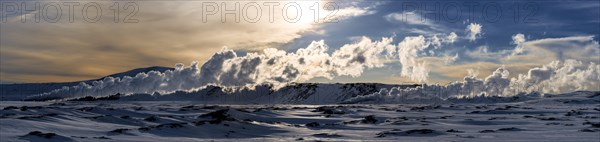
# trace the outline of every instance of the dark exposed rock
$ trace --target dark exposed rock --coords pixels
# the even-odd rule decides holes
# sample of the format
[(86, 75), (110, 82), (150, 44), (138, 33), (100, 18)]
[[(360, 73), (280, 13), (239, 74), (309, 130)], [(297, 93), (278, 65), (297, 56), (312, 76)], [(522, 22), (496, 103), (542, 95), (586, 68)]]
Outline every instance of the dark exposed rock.
[(58, 102), (57, 103), (53, 103), (48, 106), (66, 106), (67, 104), (66, 103)]
[(566, 112), (568, 113), (564, 115), (566, 116), (573, 116), (582, 115), (584, 114), (580, 111), (574, 110), (570, 110), (572, 111)]
[(3, 110), (7, 110), (18, 109), (18, 107), (14, 106), (8, 106), (4, 108), (3, 109)]
[(21, 106), (20, 109), (22, 111), (26, 111), (30, 109), (41, 109), (44, 107), (40, 106)]
[(194, 125), (198, 126), (206, 124), (207, 121), (195, 121), (191, 123), (196, 124)]
[(402, 130), (396, 129), (394, 129), (390, 131), (383, 131), (376, 134), (378, 138), (379, 137), (386, 137), (388, 135), (396, 135), (402, 132), (400, 131)]
[(92, 138), (99, 139), (112, 139), (105, 136), (100, 136), (102, 137), (94, 137)]
[(415, 136), (422, 135), (427, 135), (425, 136), (432, 135), (439, 135), (444, 134), (443, 132), (439, 132), (434, 130), (428, 129), (416, 129), (404, 131), (402, 131), (398, 129), (394, 129), (390, 131), (384, 131), (377, 134), (377, 137), (385, 137), (389, 135), (396, 136), (404, 136), (417, 135)]
[(600, 130), (598, 129), (586, 129), (588, 128), (579, 130), (581, 132), (600, 132)]
[(158, 120), (158, 117), (156, 116), (152, 116), (148, 117), (144, 119), (145, 121), (154, 122)]
[[(376, 119), (375, 119), (374, 115), (370, 115), (365, 117), (364, 118), (359, 120), (355, 120), (343, 122), (343, 124), (374, 124), (379, 121)], [(395, 120), (385, 120), (388, 122), (395, 122)]]
[(415, 130), (411, 130), (405, 131), (405, 133), (410, 134), (414, 133), (423, 134), (427, 134), (435, 132), (433, 131), (435, 130), (427, 129), (413, 129)]
[(57, 135), (54, 133), (45, 133), (38, 131), (33, 131), (31, 132), (30, 132), (26, 135), (24, 136), (35, 136), (49, 139), (54, 137)]
[(200, 110), (201, 108), (194, 105), (190, 105), (188, 106), (184, 106), (179, 109), (179, 111), (187, 111), (196, 110)]
[(462, 133), (465, 131), (454, 130), (456, 129), (449, 129), (451, 130), (447, 130), (446, 132), (455, 133)]
[(141, 127), (137, 129), (140, 131), (148, 131), (151, 129), (148, 127)]
[(209, 117), (213, 119), (213, 120), (208, 121), (209, 123), (214, 124), (218, 124), (224, 121), (235, 121), (236, 119), (232, 117), (228, 114), (229, 109), (221, 109), (216, 111), (207, 113), (200, 116), (201, 117)]
[(341, 107), (339, 106), (335, 107), (331, 106), (320, 106), (322, 107), (318, 107), (312, 112), (322, 112), (324, 114), (345, 114), (345, 112), (343, 110), (337, 109)]
[(119, 100), (123, 95), (119, 93), (116, 93), (118, 94), (108, 96), (100, 97), (87, 96), (79, 98), (71, 99), (67, 101), (106, 101), (115, 100)]
[(330, 137), (328, 138), (337, 137), (342, 137), (341, 135), (334, 133), (321, 133), (317, 134), (313, 134), (313, 136), (318, 137)]
[(414, 107), (410, 108), (411, 111), (419, 111), (428, 110), (441, 108), (441, 106), (439, 105), (430, 105), (426, 106), (422, 106)]
[(79, 108), (75, 110), (84, 111), (90, 111), (96, 108), (94, 107), (82, 107), (84, 108)]
[(275, 110), (290, 110), (288, 108), (284, 107), (273, 107), (270, 109)]
[(553, 117), (537, 117), (537, 119), (545, 121), (554, 121), (561, 120)]
[(57, 116), (59, 114), (53, 113), (48, 113), (50, 114), (35, 115), (29, 116), (24, 116), (16, 118), (18, 119), (26, 119), (41, 118), (53, 116)]
[(363, 119), (361, 121), (362, 123), (369, 124), (373, 124), (377, 122), (379, 120), (375, 119), (374, 115), (370, 115), (368, 116), (367, 116)]
[(515, 127), (511, 127), (509, 128), (501, 128), (497, 130), (499, 131), (519, 131), (523, 130)]
[(317, 127), (321, 125), (317, 122), (313, 122), (305, 124), (306, 127)]
[(492, 133), (497, 131), (491, 130), (482, 130), (478, 132), (483, 133)]
[(345, 112), (337, 109), (329, 109), (331, 110), (327, 110), (323, 111), (323, 114), (345, 114)]
[(195, 105), (191, 105), (187, 106), (181, 107), (183, 109), (190, 109), (195, 107)]
[(109, 132), (111, 133), (123, 133), (130, 130), (131, 129), (122, 128), (118, 128), (120, 129), (116, 129)]
[(475, 136), (471, 136), (467, 135), (467, 136), (460, 135), (456, 135), (457, 137), (466, 138), (475, 138)]
[(185, 127), (183, 126), (187, 123), (167, 123), (165, 124), (161, 124), (154, 127), (156, 128), (178, 128)]
[(215, 109), (220, 106), (212, 105), (210, 106), (203, 106), (202, 109)]
[(505, 117), (492, 117), (487, 120), (493, 120), (504, 119), (508, 119)]
[(600, 122), (585, 122), (581, 125), (591, 125), (593, 127), (600, 127)]
[(139, 131), (148, 131), (152, 129), (156, 129), (171, 128), (179, 128), (183, 127), (188, 123), (183, 123), (184, 122), (180, 123), (170, 123), (162, 124), (154, 126), (150, 126), (142, 127), (138, 128)]

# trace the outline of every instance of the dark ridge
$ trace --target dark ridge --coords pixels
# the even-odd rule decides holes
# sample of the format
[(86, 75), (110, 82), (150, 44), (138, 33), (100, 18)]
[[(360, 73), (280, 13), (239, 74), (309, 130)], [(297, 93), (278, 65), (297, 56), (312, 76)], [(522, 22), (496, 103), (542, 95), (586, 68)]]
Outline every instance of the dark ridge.
[(117, 94), (109, 96), (101, 97), (95, 97), (89, 96), (78, 98), (67, 100), (70, 101), (105, 101), (116, 100), (120, 99), (121, 96), (124, 96), (122, 94), (118, 93)]

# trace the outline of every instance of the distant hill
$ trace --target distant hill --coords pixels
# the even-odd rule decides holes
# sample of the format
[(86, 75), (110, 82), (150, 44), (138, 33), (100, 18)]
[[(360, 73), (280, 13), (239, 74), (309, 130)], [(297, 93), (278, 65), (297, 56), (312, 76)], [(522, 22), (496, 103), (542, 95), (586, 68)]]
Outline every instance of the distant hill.
[(68, 82), (62, 82), (40, 83), (18, 83), (6, 82), (0, 84), (0, 100), (15, 100), (11, 97), (22, 97), (22, 96), (38, 94), (50, 91), (61, 88), (64, 86), (74, 86), (82, 82), (90, 84), (94, 81), (101, 80), (107, 77), (116, 77), (121, 78), (125, 76), (134, 76), (140, 73), (147, 73), (151, 71), (155, 71), (164, 72), (168, 70), (174, 70), (174, 68), (165, 67), (157, 66), (153, 66), (151, 67), (139, 68), (127, 71), (106, 76), (96, 79), (80, 81)]
[(1, 81), (0, 79), (0, 84), (16, 84), (20, 82), (5, 81)]
[(390, 88), (394, 87), (403, 88), (412, 88), (421, 86), (417, 84), (409, 85), (392, 84), (370, 83), (291, 83), (279, 89), (274, 89), (272, 85), (267, 84), (255, 86), (254, 88), (233, 89), (210, 85), (200, 89), (192, 91), (179, 91), (168, 94), (139, 94), (123, 95), (119, 94), (111, 96), (106, 96), (99, 99), (105, 99), (109, 98), (113, 100), (130, 101), (198, 101), (199, 103), (234, 104), (332, 104), (339, 103), (350, 98), (372, 94), (379, 91), (384, 88)]
[(124, 72), (114, 74), (103, 77), (98, 79), (92, 80), (91, 81), (101, 80), (107, 77), (116, 77), (121, 78), (125, 76), (130, 76), (132, 77), (138, 74), (144, 72), (142, 73), (147, 73), (151, 71), (155, 71), (164, 72), (168, 70), (174, 70), (174, 68), (157, 66), (151, 66), (153, 67), (139, 68), (135, 69)]
[[(255, 103), (257, 104), (266, 103), (333, 103), (340, 102), (349, 98), (359, 96), (372, 94), (384, 88), (400, 87), (401, 88), (413, 88), (419, 86), (418, 84), (410, 85), (371, 83), (336, 83), (332, 84), (328, 83), (290, 83), (282, 88), (274, 89), (272, 85), (266, 84), (257, 86), (253, 89), (246, 88), (242, 89), (229, 89), (218, 86), (210, 86), (194, 91), (189, 92), (185, 91), (179, 91), (172, 94), (165, 94), (156, 96), (152, 94), (115, 94), (115, 96), (103, 96), (107, 98), (103, 98), (102, 96), (78, 98), (70, 98), (66, 95), (63, 99), (88, 100), (105, 99), (116, 100), (148, 101), (167, 100), (177, 101), (181, 100), (214, 102), (235, 103)], [(151, 71), (155, 71), (164, 72), (168, 70), (174, 70), (174, 68), (160, 67), (148, 67), (146, 68), (140, 68), (120, 73), (110, 75), (97, 79), (73, 82), (45, 83), (29, 83), (7, 84), (0, 84), (0, 97), (2, 101), (14, 101), (23, 100), (29, 96), (47, 92), (64, 87), (68, 87), (75, 86), (82, 82), (90, 84), (94, 81), (101, 80), (107, 77), (115, 77), (134, 76), (140, 73), (147, 73)]]

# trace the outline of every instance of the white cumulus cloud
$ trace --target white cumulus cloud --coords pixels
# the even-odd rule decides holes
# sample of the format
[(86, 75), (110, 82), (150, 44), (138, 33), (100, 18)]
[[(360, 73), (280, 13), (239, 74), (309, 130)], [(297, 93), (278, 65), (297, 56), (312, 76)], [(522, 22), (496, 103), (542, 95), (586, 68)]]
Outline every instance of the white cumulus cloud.
[(477, 23), (471, 23), (467, 26), (466, 30), (468, 34), (467, 35), (467, 39), (471, 40), (469, 41), (474, 41), (480, 37), (481, 37), (482, 31), (482, 25), (481, 25)]
[(366, 101), (385, 102), (401, 102), (409, 100), (442, 100), (450, 98), (474, 97), (487, 96), (513, 96), (521, 94), (538, 93), (561, 93), (582, 90), (600, 90), (600, 65), (592, 62), (586, 63), (575, 60), (567, 60), (565, 61), (555, 61), (541, 67), (536, 67), (531, 69), (525, 74), (520, 74), (513, 78), (509, 78), (510, 72), (503, 66), (498, 68), (484, 79), (477, 78), (474, 72), (464, 77), (464, 81), (451, 83), (447, 85), (425, 85), (420, 87), (403, 89), (395, 87), (388, 89), (383, 89), (376, 93), (369, 95), (356, 97), (346, 100), (347, 103), (353, 103)]

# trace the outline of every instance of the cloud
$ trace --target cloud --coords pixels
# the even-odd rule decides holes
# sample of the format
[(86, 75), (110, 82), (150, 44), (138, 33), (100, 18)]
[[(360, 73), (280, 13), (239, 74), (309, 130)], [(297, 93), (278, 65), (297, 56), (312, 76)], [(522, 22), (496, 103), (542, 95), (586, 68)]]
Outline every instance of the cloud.
[[(473, 74), (463, 77), (463, 82), (449, 83), (450, 91), (457, 91), (455, 86), (463, 86), (455, 94), (471, 94), (490, 93), (495, 94), (506, 92), (506, 82), (510, 76), (518, 80), (529, 80), (518, 76), (533, 66), (549, 63), (548, 59), (555, 59), (561, 62), (571, 59), (583, 58), (582, 63), (597, 62), (592, 59), (598, 58), (598, 42), (594, 41), (592, 36), (582, 36), (559, 38), (550, 38), (526, 41), (523, 34), (517, 34), (513, 36), (513, 43), (522, 47), (524, 52), (518, 55), (511, 55), (510, 50), (502, 50), (494, 52), (488, 51), (488, 46), (481, 46), (476, 50), (463, 52), (447, 52), (457, 50), (447, 49), (442, 46), (454, 43), (459, 39), (455, 32), (447, 34), (439, 33), (428, 36), (421, 35), (403, 37), (400, 42), (394, 45), (394, 36), (375, 40), (365, 37), (355, 37), (353, 43), (346, 44), (338, 48), (330, 48), (323, 40), (314, 41), (305, 48), (301, 48), (294, 52), (288, 52), (274, 48), (268, 48), (256, 51), (250, 51), (242, 57), (236, 53), (235, 49), (223, 48), (215, 52), (200, 68), (198, 63), (194, 63), (188, 67), (178, 64), (176, 70), (164, 73), (156, 72), (142, 74), (132, 77), (107, 79), (90, 84), (82, 84), (57, 90), (40, 95), (35, 97), (72, 96), (94, 94), (98, 96), (111, 95), (117, 93), (166, 93), (174, 91), (195, 89), (207, 85), (216, 85), (228, 87), (250, 87), (261, 84), (273, 84), (277, 87), (292, 82), (303, 82), (316, 78), (332, 79), (339, 76), (358, 77), (364, 74), (365, 70), (384, 67), (385, 63), (398, 62), (400, 66), (399, 76), (417, 83), (424, 83), (429, 82), (430, 75), (450, 79), (460, 78), (465, 75), (456, 71), (475, 68), (483, 70), (481, 75), (490, 75), (482, 80)], [(454, 62), (459, 59), (459, 54), (479, 60), (474, 63), (470, 62), (455, 64)], [(581, 86), (590, 86), (590, 84), (579, 83), (579, 87), (562, 87), (567, 89), (586, 88)], [(589, 78), (589, 72), (596, 72), (593, 67), (586, 73), (575, 72)], [(466, 28), (471, 29), (478, 24), (473, 23)], [(479, 36), (481, 32), (479, 25), (479, 30), (472, 30)], [(573, 78), (554, 78), (558, 80), (568, 80)], [(562, 58), (545, 58), (549, 55)], [(509, 69), (515, 71), (512, 75), (508, 73)], [(482, 62), (487, 56), (490, 61)]]
[[(555, 61), (564, 61), (570, 59), (578, 60), (584, 62), (591, 62), (598, 63), (600, 60), (600, 47), (597, 41), (593, 40), (593, 36), (576, 36), (557, 38), (547, 38), (532, 40), (526, 40), (524, 34), (516, 34), (512, 36), (513, 40), (511, 43), (515, 45), (514, 50), (507, 50), (489, 51), (489, 47), (486, 45), (477, 47), (475, 50), (467, 50), (463, 52), (467, 57), (477, 62), (465, 62), (458, 66), (465, 68), (469, 68), (481, 66), (480, 62), (488, 62), (484, 69), (487, 70), (491, 70), (490, 67), (496, 66), (505, 65), (514, 72), (521, 73), (526, 73), (527, 70), (534, 66), (540, 66)], [(435, 67), (441, 70), (446, 71), (460, 68), (448, 67)], [(458, 74), (454, 73), (444, 73), (453, 76), (456, 78)]]
[(404, 30), (411, 33), (426, 35), (433, 35), (442, 32), (447, 33), (451, 31), (450, 28), (442, 24), (437, 24), (435, 19), (429, 19), (421, 15), (422, 14), (417, 12), (411, 11), (405, 11), (401, 12), (396, 12), (385, 15), (383, 17), (385, 20), (392, 23), (401, 25), (400, 29)]
[(476, 23), (471, 23), (467, 26), (466, 30), (468, 34), (467, 37), (470, 41), (474, 41), (481, 36), (482, 32), (482, 26), (480, 24)]
[[(512, 72), (511, 77), (517, 77), (518, 74), (525, 74), (531, 68), (547, 64), (554, 61), (564, 61), (570, 59), (577, 60), (586, 63), (593, 62), (597, 64), (600, 60), (600, 47), (597, 41), (594, 40), (592, 36), (576, 36), (557, 38), (547, 38), (531, 40), (527, 40), (525, 34), (516, 34), (512, 36), (515, 39), (510, 43), (515, 45), (514, 50), (504, 49), (499, 49), (493, 52), (488, 45), (480, 46), (472, 50), (466, 49), (458, 49), (454, 50), (460, 55), (466, 55), (461, 57), (461, 61), (451, 65), (443, 64), (437, 60), (428, 60), (431, 74), (435, 76), (430, 82), (438, 82), (447, 83), (450, 81), (462, 79), (467, 73), (461, 72), (456, 72), (457, 70), (476, 69), (480, 71), (481, 78), (491, 74), (491, 72), (500, 66), (503, 66)], [(514, 54), (517, 48), (521, 48), (523, 52), (518, 54)]]
[(526, 40), (524, 35), (520, 33), (518, 34), (513, 35), (512, 40), (513, 38), (513, 42), (512, 43), (517, 45), (513, 51), (512, 55), (516, 55), (520, 54), (524, 52), (524, 46), (522, 45)]
[(464, 98), (462, 97), (472, 98), (482, 96), (513, 96), (521, 94), (537, 93), (561, 93), (582, 90), (600, 90), (600, 66), (593, 62), (589, 63), (573, 60), (567, 60), (563, 62), (559, 61), (554, 61), (541, 67), (536, 67), (529, 70), (527, 74), (520, 74), (514, 78), (509, 78), (509, 71), (503, 66), (499, 67), (484, 79), (477, 78), (473, 73), (464, 77), (463, 81), (459, 82), (454, 82), (447, 85), (425, 85), (420, 87), (403, 89), (395, 87), (388, 89), (383, 89), (376, 93), (364, 96), (360, 96), (346, 100), (347, 103), (354, 103), (366, 101), (373, 101), (381, 103), (388, 103), (401, 102), (409, 100), (443, 100), (451, 98)]
[[(366, 15), (370, 15), (375, 13), (376, 12), (372, 10), (372, 7), (362, 7), (350, 6), (342, 9), (339, 9), (336, 13), (332, 18), (339, 18), (343, 19), (348, 18), (361, 16)], [(329, 15), (327, 14), (321, 14), (324, 16), (321, 18), (324, 18)]]
[(507, 63), (522, 62), (533, 62), (541, 64), (545, 64), (557, 60), (563, 61), (569, 59), (573, 59), (582, 61), (587, 62), (598, 62), (600, 59), (600, 46), (597, 41), (593, 40), (593, 36), (575, 36), (559, 38), (549, 38), (527, 41), (522, 40), (519, 34), (512, 37), (515, 38), (516, 36), (517, 41), (520, 41), (512, 52), (513, 54), (502, 60)]
[(420, 25), (433, 26), (437, 26), (431, 22), (432, 21), (428, 19), (415, 12), (409, 11), (404, 11), (406, 12), (396, 13), (391, 13), (387, 15), (384, 16), (385, 19), (390, 22), (396, 22), (405, 23), (411, 25)]
[(335, 76), (360, 76), (365, 68), (375, 68), (383, 66), (384, 60), (380, 60), (378, 55), (384, 54), (385, 49), (394, 49), (387, 46), (393, 46), (391, 38), (383, 38), (379, 41), (374, 41), (364, 36), (360, 41), (342, 46), (331, 54), (327, 53), (329, 47), (322, 41), (314, 41), (307, 47), (291, 53), (272, 48), (265, 49), (260, 53), (249, 53), (244, 56), (238, 56), (232, 49), (224, 48), (217, 52), (205, 63), (200, 68), (196, 62), (186, 67), (177, 63), (175, 71), (141, 73), (133, 77), (115, 78), (110, 77), (88, 84), (83, 83), (76, 86), (67, 87), (31, 97), (35, 98), (52, 98), (71, 97), (88, 95), (97, 96), (104, 96), (119, 93), (166, 93), (181, 90), (189, 90), (202, 87), (209, 84), (222, 86), (241, 87), (251, 87), (255, 85), (265, 84), (284, 85), (291, 82), (302, 82), (317, 77), (331, 78)]
[(475, 60), (481, 61), (496, 62), (496, 63), (501, 62), (502, 59), (507, 57), (514, 51), (512, 50), (502, 50), (496, 51), (494, 52), (489, 50), (489, 46), (485, 45), (481, 46), (480, 46), (473, 50), (468, 50), (464, 51), (464, 54), (471, 58), (472, 58)]
[(575, 60), (569, 60), (571, 59), (563, 61), (554, 61), (541, 67), (531, 69), (527, 74), (521, 74), (516, 78), (511, 79), (511, 83), (510, 90), (520, 92), (533, 92), (535, 91), (549, 93), (560, 93), (579, 90), (599, 90), (600, 84), (600, 66), (593, 62), (587, 63)]
[(445, 42), (452, 43), (456, 42), (458, 37), (459, 36), (455, 33), (453, 32), (449, 34), (446, 38)]
[(444, 55), (443, 59), (445, 64), (448, 65), (453, 64), (451, 63), (455, 62), (459, 57), (457, 52), (454, 56)]
[(513, 43), (518, 45), (519, 44), (520, 44), (526, 41), (524, 34), (519, 33), (514, 35), (513, 34), (512, 40), (513, 38)]
[[(175, 2), (153, 1), (140, 1), (136, 3), (139, 9), (133, 18), (138, 19), (139, 23), (114, 23), (113, 13), (103, 14), (101, 20), (95, 23), (89, 23), (81, 19), (81, 10), (74, 10), (75, 19), (73, 23), (68, 22), (68, 10), (63, 9), (62, 20), (56, 23), (25, 23), (20, 22), (20, 16), (10, 17), (8, 22), (2, 23), (0, 36), (2, 37), (2, 52), (0, 52), (3, 80), (28, 81), (36, 82), (49, 81), (75, 81), (95, 78), (136, 67), (155, 66), (170, 66), (174, 63), (197, 60), (203, 62), (207, 60), (223, 46), (251, 51), (261, 51), (267, 48), (277, 48), (309, 33), (318, 33), (323, 34), (322, 26), (324, 22), (314, 23), (313, 12), (307, 9), (315, 2), (298, 2), (305, 12), (299, 22), (295, 23), (285, 21), (282, 17), (283, 5), (290, 2), (279, 2), (279, 6), (274, 8), (273, 22), (269, 22), (269, 12), (266, 6), (262, 8), (261, 20), (254, 23), (246, 21), (243, 16), (238, 24), (234, 21), (234, 15), (226, 15), (226, 22), (222, 23), (220, 13), (207, 16), (207, 22), (202, 21), (202, 4), (208, 1), (179, 1)], [(341, 5), (334, 17), (340, 21), (347, 19), (372, 13), (371, 7)], [(113, 5), (113, 2), (97, 2), (104, 8)], [(320, 9), (320, 19), (332, 11)], [(227, 7), (232, 8), (237, 1), (224, 1)], [(122, 10), (120, 14), (122, 19), (132, 11)], [(37, 74), (22, 74), (24, 71), (40, 70)], [(241, 7), (253, 1), (239, 1)], [(320, 7), (324, 7), (324, 2), (320, 2)], [(59, 73), (71, 75), (54, 75)], [(32, 15), (27, 20), (31, 22)], [(215, 3), (222, 5), (221, 1)], [(82, 5), (88, 2), (81, 2)]]
[[(80, 96), (84, 95), (103, 96), (119, 93), (129, 94), (134, 93), (166, 93), (181, 90), (189, 90), (198, 88), (208, 85), (217, 85), (227, 87), (250, 87), (263, 84), (273, 84), (277, 88), (292, 82), (301, 82), (320, 77), (331, 79), (337, 76), (359, 77), (367, 69), (383, 67), (388, 60), (398, 60), (402, 66), (401, 75), (417, 82), (426, 82), (428, 77), (427, 61), (421, 61), (420, 57), (425, 57), (429, 50), (440, 49), (440, 46), (454, 42), (453, 38), (454, 32), (446, 36), (450, 38), (439, 38), (435, 35), (430, 37), (420, 36), (405, 37), (401, 42), (396, 45), (392, 42), (394, 37), (385, 37), (375, 41), (363, 36), (353, 43), (346, 44), (329, 53), (329, 48), (323, 40), (313, 42), (305, 48), (301, 48), (294, 52), (288, 52), (273, 48), (264, 49), (260, 52), (250, 52), (243, 56), (238, 56), (234, 49), (224, 48), (217, 52), (200, 67), (196, 61), (187, 67), (177, 63), (175, 71), (142, 73), (133, 77), (115, 78), (110, 77), (103, 80), (71, 87), (67, 87), (35, 96), (32, 98), (54, 98)], [(458, 55), (454, 57), (439, 57), (443, 60), (454, 60)]]
[(427, 80), (428, 76), (428, 71), (424, 65), (424, 63), (418, 63), (417, 58), (420, 52), (424, 51), (431, 43), (427, 42), (423, 36), (418, 36), (416, 37), (407, 37), (399, 44), (399, 48), (398, 52), (399, 60), (402, 65), (401, 74), (402, 77), (408, 77), (412, 80), (419, 82), (423, 82)]

